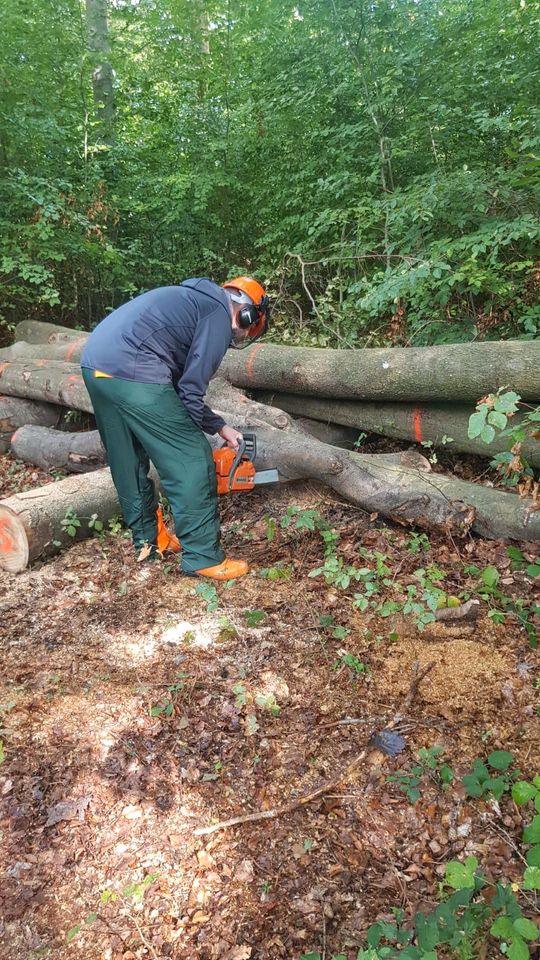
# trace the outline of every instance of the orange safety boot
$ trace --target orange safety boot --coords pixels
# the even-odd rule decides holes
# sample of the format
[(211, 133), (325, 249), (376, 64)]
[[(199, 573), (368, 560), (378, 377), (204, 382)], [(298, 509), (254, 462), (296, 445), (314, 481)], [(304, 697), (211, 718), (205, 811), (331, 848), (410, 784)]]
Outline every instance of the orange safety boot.
[(195, 571), (196, 575), (208, 577), (215, 580), (225, 581), (235, 579), (245, 575), (249, 572), (249, 567), (246, 561), (240, 560), (225, 559), (219, 564), (206, 568)]
[(170, 533), (165, 524), (161, 507), (156, 508), (157, 530), (156, 546), (158, 551), (163, 554), (167, 551), (178, 553), (181, 549), (181, 545), (176, 535)]

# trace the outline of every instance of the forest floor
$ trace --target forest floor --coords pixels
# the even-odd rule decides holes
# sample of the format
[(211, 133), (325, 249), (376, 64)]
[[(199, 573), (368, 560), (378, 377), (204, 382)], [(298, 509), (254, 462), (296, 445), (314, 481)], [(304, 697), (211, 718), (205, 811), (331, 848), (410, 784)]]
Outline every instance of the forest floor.
[[(86, 541), (20, 575), (0, 577), (0, 636), (2, 644), (0, 718), (5, 757), (0, 769), (2, 887), (0, 933), (2, 960), (177, 958), (181, 960), (296, 960), (303, 955), (355, 957), (370, 924), (402, 907), (407, 918), (433, 909), (446, 892), (442, 886), (447, 862), (475, 856), (488, 882), (520, 883), (524, 870), (522, 832), (535, 811), (512, 802), (511, 779), (530, 779), (540, 772), (539, 659), (515, 611), (528, 610), (535, 592), (534, 545), (490, 542), (471, 537), (459, 543), (385, 524), (312, 484), (301, 483), (220, 500), (227, 553), (250, 560), (251, 575), (218, 588), (179, 577), (174, 560), (137, 564), (126, 536), (112, 533)], [(420, 580), (428, 590), (481, 600), (478, 620), (419, 624), (423, 612), (403, 612), (409, 586), (420, 592)], [(342, 782), (333, 782), (396, 714), (419, 670), (431, 664), (399, 726), (405, 749), (392, 759), (373, 748)], [(512, 754), (501, 799), (468, 797), (461, 778), (497, 749)], [(284, 814), (199, 836), (194, 831), (228, 818), (276, 808), (329, 783), (318, 799)], [(325, 530), (340, 535), (333, 547), (345, 564), (371, 571), (348, 585), (335, 573), (310, 575), (324, 564)], [(2, 495), (52, 478), (17, 464), (0, 456)], [(486, 935), (472, 957), (499, 957), (497, 943)], [(538, 920), (535, 893), (520, 900), (525, 916)], [(352, 604), (368, 583), (366, 610)]]

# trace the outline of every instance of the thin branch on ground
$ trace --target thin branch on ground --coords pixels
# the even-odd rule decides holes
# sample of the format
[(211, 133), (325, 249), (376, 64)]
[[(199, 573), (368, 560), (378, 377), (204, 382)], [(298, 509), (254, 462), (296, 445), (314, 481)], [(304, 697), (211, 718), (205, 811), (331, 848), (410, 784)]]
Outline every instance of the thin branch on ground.
[[(199, 828), (194, 831), (194, 836), (206, 836), (229, 827), (271, 819), (283, 816), (311, 803), (323, 795), (334, 789), (350, 777), (353, 772), (361, 765), (372, 749), (368, 744), (344, 770), (337, 778), (327, 782), (315, 790), (280, 807), (235, 817), (204, 828)], [(384, 729), (388, 730), (394, 728), (401, 722), (404, 714), (409, 708), (417, 692), (419, 684), (434, 666), (434, 661), (430, 661), (417, 675), (411, 684), (398, 710)]]

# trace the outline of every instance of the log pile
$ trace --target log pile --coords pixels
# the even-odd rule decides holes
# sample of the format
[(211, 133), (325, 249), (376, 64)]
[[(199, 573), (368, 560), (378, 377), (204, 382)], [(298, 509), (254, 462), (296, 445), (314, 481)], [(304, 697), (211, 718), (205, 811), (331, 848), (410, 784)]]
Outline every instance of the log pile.
[[(318, 479), (355, 504), (396, 521), (461, 536), (471, 529), (484, 537), (540, 540), (540, 515), (530, 502), (512, 494), (431, 471), (429, 462), (415, 450), (403, 454), (367, 455), (350, 449), (360, 430), (436, 446), (450, 441), (453, 449), (491, 456), (504, 446), (468, 440), (467, 424), (479, 396), (507, 386), (532, 402), (540, 400), (540, 343), (512, 341), (424, 348), (342, 351), (293, 348), (258, 343), (242, 353), (229, 352), (209, 390), (208, 403), (238, 429), (255, 429), (258, 440), (257, 467), (277, 467), (283, 480)], [(77, 363), (87, 335), (51, 325), (28, 320), (17, 327), (15, 344), (0, 351), (0, 442), (10, 436), (13, 455), (48, 469), (53, 467), (87, 476), (64, 480), (0, 501), (0, 567), (16, 571), (69, 541), (62, 523), (68, 509), (86, 519), (97, 513), (103, 522), (120, 511), (97, 431), (67, 433), (56, 430), (62, 408), (93, 412)], [(531, 464), (540, 466), (540, 443), (531, 440), (523, 452)], [(90, 535), (88, 524), (81, 523), (76, 536)]]

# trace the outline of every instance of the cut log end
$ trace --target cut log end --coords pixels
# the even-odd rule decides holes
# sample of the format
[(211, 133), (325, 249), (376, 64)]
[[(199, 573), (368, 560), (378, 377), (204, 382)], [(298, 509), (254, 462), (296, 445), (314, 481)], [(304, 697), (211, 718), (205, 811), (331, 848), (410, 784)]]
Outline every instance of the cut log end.
[(12, 573), (19, 573), (27, 567), (29, 559), (29, 545), (26, 530), (20, 517), (8, 507), (0, 505), (0, 568)]

